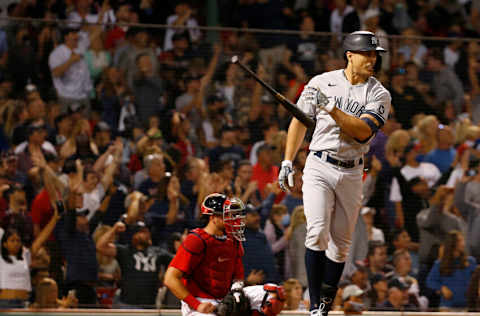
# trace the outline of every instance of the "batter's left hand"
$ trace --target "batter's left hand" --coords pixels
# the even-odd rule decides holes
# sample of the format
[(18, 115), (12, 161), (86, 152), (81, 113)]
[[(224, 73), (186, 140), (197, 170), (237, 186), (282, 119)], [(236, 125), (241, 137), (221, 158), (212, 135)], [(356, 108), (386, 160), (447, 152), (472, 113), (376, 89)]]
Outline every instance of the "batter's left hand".
[[(292, 163), (290, 160), (284, 160), (283, 162), (282, 160), (281, 168), (279, 173), (278, 180), (280, 188), (284, 191), (289, 191), (289, 190), (288, 186), (293, 188), (294, 184), (293, 176), (295, 172), (294, 172), (293, 168)], [(287, 183), (288, 181), (288, 185), (287, 187)]]

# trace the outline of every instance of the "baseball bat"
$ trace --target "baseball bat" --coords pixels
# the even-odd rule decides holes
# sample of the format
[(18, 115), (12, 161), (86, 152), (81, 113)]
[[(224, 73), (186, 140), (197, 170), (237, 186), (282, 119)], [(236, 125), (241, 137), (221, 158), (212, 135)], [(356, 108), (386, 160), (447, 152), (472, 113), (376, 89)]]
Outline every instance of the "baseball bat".
[(259, 83), (281, 104), (297, 119), (305, 126), (308, 128), (311, 128), (315, 126), (315, 121), (306, 115), (303, 111), (298, 108), (291, 102), (281, 94), (268, 84), (260, 78), (250, 69), (239, 60), (238, 56), (233, 56), (231, 60), (232, 63), (237, 65), (255, 79)]

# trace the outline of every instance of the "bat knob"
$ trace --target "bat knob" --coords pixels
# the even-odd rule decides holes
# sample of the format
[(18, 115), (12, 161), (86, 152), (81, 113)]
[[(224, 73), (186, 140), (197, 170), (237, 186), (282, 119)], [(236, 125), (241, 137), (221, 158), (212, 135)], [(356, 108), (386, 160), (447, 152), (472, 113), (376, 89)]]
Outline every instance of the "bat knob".
[(239, 62), (239, 59), (237, 55), (233, 56), (231, 59), (231, 63), (235, 64)]

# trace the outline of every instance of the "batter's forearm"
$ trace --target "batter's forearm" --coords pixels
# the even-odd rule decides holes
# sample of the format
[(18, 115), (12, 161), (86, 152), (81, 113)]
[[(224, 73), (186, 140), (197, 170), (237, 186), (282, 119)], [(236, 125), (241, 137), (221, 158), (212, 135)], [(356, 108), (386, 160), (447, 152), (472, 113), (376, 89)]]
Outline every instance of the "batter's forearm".
[(372, 131), (368, 124), (359, 118), (347, 114), (335, 107), (332, 112), (330, 112), (331, 117), (334, 119), (344, 133), (355, 139), (362, 141), (367, 139), (372, 135)]
[(304, 139), (306, 132), (307, 128), (299, 121), (294, 117), (291, 122), (288, 130), (284, 161), (287, 160), (293, 161)]

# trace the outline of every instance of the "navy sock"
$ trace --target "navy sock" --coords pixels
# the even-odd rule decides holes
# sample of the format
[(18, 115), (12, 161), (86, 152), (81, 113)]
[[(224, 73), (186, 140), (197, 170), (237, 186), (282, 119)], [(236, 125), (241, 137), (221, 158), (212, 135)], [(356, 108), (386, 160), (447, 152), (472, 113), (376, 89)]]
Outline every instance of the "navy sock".
[(323, 275), (326, 260), (325, 251), (316, 251), (306, 248), (305, 259), (306, 270), (308, 281), (309, 292), (310, 300), (310, 310), (317, 309), (320, 303), (320, 299)]
[(326, 257), (324, 269), (325, 269), (324, 275), (325, 275), (323, 282), (328, 285), (332, 287), (337, 288), (339, 282), (342, 275), (345, 264), (345, 262), (340, 263), (332, 261), (327, 257)]

